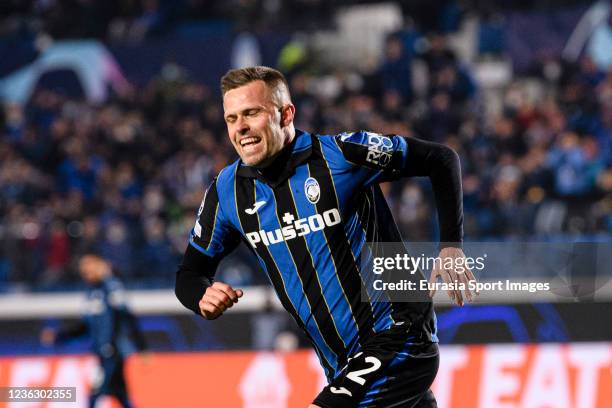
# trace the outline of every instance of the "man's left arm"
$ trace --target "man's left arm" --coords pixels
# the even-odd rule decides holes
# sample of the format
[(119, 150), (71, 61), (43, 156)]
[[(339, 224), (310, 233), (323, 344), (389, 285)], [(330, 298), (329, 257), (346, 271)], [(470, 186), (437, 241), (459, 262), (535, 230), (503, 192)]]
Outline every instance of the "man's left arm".
[(405, 137), (408, 152), (402, 174), (409, 177), (418, 176), (428, 176), (431, 182), (437, 208), (440, 236), (440, 248), (453, 247), (461, 247), (463, 239), (463, 213), (461, 168), (458, 154), (451, 148), (442, 144), (430, 142), (411, 137)]
[[(463, 282), (466, 286), (465, 295), (469, 301), (473, 298), (467, 284), (469, 280), (475, 280), (473, 273), (465, 267), (465, 262), (461, 262), (465, 256), (462, 250), (463, 234), (463, 202), (461, 172), (459, 156), (454, 150), (447, 146), (411, 137), (405, 137), (407, 152), (402, 175), (407, 176), (428, 176), (431, 182), (437, 209), (440, 235), (440, 250), (439, 257), (443, 260), (452, 259), (452, 265), (462, 265), (461, 271), (454, 268), (441, 268), (446, 262), (436, 262), (430, 279), (432, 283), (440, 277), (444, 282)], [(463, 295), (460, 290), (448, 291), (449, 298), (460, 305), (463, 305)], [(432, 296), (436, 291), (431, 291)]]
[[(442, 262), (436, 262), (430, 281), (435, 281), (440, 277), (446, 282), (462, 282), (468, 287), (467, 282), (475, 279), (471, 271), (465, 268), (465, 256), (462, 251), (463, 231), (463, 213), (461, 172), (459, 158), (456, 152), (448, 146), (415, 138), (396, 135), (384, 135), (363, 131), (339, 134), (334, 139), (346, 162), (355, 168), (356, 174), (364, 180), (366, 186), (370, 184), (397, 180), (403, 177), (425, 176), (431, 180), (438, 216), (440, 235), (440, 252), (439, 257), (443, 259), (452, 258), (454, 264), (462, 268), (439, 268)], [(463, 296), (460, 290), (448, 292), (450, 298), (458, 304), (463, 305)], [(472, 299), (472, 293), (467, 289), (465, 294), (468, 299)]]

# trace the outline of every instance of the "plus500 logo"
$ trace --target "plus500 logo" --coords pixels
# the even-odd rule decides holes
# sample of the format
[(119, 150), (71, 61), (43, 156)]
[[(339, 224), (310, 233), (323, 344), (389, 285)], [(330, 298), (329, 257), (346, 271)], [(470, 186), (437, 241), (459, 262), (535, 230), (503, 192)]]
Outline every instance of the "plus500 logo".
[(315, 214), (306, 218), (295, 220), (293, 215), (289, 213), (284, 214), (281, 221), (290, 224), (272, 231), (258, 230), (260, 231), (246, 233), (246, 237), (253, 248), (257, 248), (257, 244), (262, 243), (266, 246), (278, 243), (282, 241), (286, 241), (315, 232), (340, 223), (341, 219), (338, 209), (334, 208), (326, 211), (321, 214)]

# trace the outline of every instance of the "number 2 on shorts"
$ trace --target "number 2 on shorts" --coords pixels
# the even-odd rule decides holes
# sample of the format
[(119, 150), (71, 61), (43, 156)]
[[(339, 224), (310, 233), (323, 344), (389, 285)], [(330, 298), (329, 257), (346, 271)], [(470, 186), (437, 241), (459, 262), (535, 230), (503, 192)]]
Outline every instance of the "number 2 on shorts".
[[(372, 365), (370, 367), (363, 369), (352, 371), (346, 374), (346, 378), (360, 385), (364, 385), (366, 381), (362, 376), (364, 376), (379, 369), (382, 365), (381, 361), (377, 358), (372, 356), (365, 357), (365, 362)], [(330, 387), (330, 391), (335, 394), (345, 394), (351, 396), (353, 395), (349, 390), (344, 387), (334, 387)], [(354, 357), (358, 357), (360, 353)]]

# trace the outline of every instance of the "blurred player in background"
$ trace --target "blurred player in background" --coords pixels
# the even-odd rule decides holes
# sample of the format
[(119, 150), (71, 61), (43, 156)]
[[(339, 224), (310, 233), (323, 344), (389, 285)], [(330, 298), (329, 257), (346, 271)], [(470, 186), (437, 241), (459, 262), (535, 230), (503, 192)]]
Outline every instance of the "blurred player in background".
[(122, 284), (117, 277), (113, 276), (110, 263), (95, 253), (88, 253), (79, 258), (79, 271), (82, 278), (90, 287), (87, 294), (86, 311), (83, 320), (72, 326), (65, 327), (57, 331), (47, 328), (41, 334), (41, 342), (46, 345), (53, 345), (68, 339), (88, 334), (92, 340), (92, 350), (99, 359), (100, 367), (100, 375), (95, 379), (89, 401), (89, 407), (93, 408), (98, 398), (103, 395), (110, 395), (115, 397), (123, 407), (132, 407), (128, 394), (124, 373), (124, 363), (126, 356), (134, 352), (144, 350), (146, 346), (144, 338), (138, 326), (136, 318), (128, 309)]
[[(368, 278), (358, 259), (367, 252), (365, 242), (402, 242), (401, 237), (377, 183), (413, 176), (429, 176), (436, 200), (441, 238), (440, 258), (462, 259), (463, 217), (461, 179), (458, 155), (449, 147), (409, 137), (387, 136), (363, 131), (332, 136), (321, 136), (294, 129), (293, 123), (295, 112), (284, 75), (264, 66), (229, 71), (221, 80), (224, 114), (230, 140), (241, 159), (222, 170), (205, 194), (182, 264), (177, 274), (176, 293), (183, 305), (208, 319), (216, 319), (243, 296), (243, 291), (213, 280), (218, 262), (242, 241), (254, 252), (270, 279), (282, 303), (310, 339), (330, 382), (314, 400), (312, 407), (338, 408), (363, 406), (382, 407), (436, 407), (436, 402), (429, 388), (435, 378), (439, 364), (435, 316), (428, 292), (417, 292), (410, 302), (386, 302), (384, 293), (369, 293), (366, 284)], [(464, 282), (474, 278), (470, 271), (460, 274), (453, 269), (433, 271), (432, 278)], [(463, 304), (463, 293), (459, 290), (448, 293), (459, 305)], [(423, 277), (419, 271), (413, 277)]]

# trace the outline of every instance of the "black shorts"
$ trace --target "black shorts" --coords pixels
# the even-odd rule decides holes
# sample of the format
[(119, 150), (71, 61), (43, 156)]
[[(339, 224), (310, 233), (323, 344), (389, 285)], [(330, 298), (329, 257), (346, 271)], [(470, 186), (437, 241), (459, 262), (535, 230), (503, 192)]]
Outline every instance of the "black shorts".
[(343, 368), (342, 372), (327, 385), (312, 403), (323, 408), (389, 408), (393, 407), (410, 408), (437, 408), (436, 400), (429, 389), (437, 374), (439, 363), (438, 343), (420, 342), (413, 336), (407, 335), (399, 326), (386, 331), (376, 334), (363, 346), (362, 350), (349, 359), (347, 366)]
[(100, 367), (102, 370), (102, 377), (98, 383), (92, 388), (92, 394), (111, 395), (121, 398), (125, 397), (127, 394), (127, 387), (124, 374), (124, 361), (122, 357), (118, 356), (107, 358), (100, 358)]

